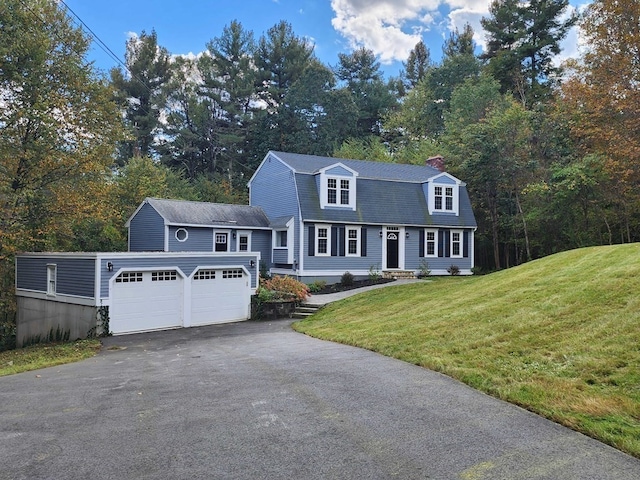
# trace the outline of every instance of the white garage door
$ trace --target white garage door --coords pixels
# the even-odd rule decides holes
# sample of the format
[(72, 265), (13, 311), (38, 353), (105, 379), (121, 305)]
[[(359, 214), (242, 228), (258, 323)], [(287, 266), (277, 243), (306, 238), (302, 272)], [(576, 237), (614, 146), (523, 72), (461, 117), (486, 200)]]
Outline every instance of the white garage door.
[(199, 269), (192, 278), (191, 325), (204, 325), (249, 319), (250, 313), (250, 294), (249, 276), (245, 274), (244, 269), (229, 268), (225, 269)]
[(145, 331), (178, 327), (183, 325), (183, 280), (176, 270), (159, 270), (140, 272), (121, 272), (112, 284), (111, 295), (111, 305), (109, 311), (109, 328), (113, 334)]

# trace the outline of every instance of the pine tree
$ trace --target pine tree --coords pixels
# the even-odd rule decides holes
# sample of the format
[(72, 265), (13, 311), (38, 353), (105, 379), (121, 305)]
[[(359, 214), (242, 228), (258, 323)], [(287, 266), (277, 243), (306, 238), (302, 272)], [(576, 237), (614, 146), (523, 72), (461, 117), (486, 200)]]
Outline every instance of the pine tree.
[(161, 111), (164, 105), (163, 95), (163, 87), (170, 78), (170, 56), (166, 49), (158, 46), (156, 32), (147, 33), (143, 31), (139, 37), (134, 37), (127, 41), (125, 60), (126, 72), (119, 69), (111, 69), (111, 76), (112, 82), (117, 91), (117, 97), (124, 111), (127, 124), (133, 139), (121, 144), (119, 159), (120, 164), (126, 163), (128, 159), (134, 156), (145, 156), (154, 154), (154, 139)]
[(358, 136), (379, 135), (383, 116), (395, 106), (397, 101), (391, 93), (391, 89), (383, 80), (383, 75), (373, 51), (362, 47), (349, 54), (339, 53), (339, 64), (334, 70), (337, 78), (346, 83), (346, 87), (351, 93), (359, 111), (358, 120)]
[(552, 58), (560, 52), (560, 43), (578, 19), (574, 16), (561, 20), (569, 4), (569, 0), (493, 0), (490, 7), (490, 17), (482, 19), (481, 23), (488, 35), (487, 50), (483, 57), (489, 60), (489, 72), (501, 82), (503, 92), (510, 92), (520, 97), (523, 102), (532, 105), (544, 97), (550, 90), (550, 78), (557, 70), (552, 64)]
[(428, 48), (421, 39), (410, 52), (406, 62), (403, 62), (404, 74), (410, 89), (415, 87), (425, 76), (431, 65), (430, 53)]

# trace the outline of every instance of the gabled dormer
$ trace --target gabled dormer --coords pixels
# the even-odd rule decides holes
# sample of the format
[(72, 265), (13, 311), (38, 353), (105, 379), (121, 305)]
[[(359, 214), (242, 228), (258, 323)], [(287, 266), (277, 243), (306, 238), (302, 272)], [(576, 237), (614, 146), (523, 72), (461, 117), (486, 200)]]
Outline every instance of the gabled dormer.
[(460, 186), (466, 185), (458, 179), (447, 173), (444, 172), (431, 178), (423, 186), (427, 200), (428, 208), (430, 214), (449, 214), (459, 216), (460, 193), (459, 195)]
[(358, 176), (357, 172), (341, 163), (337, 163), (318, 170), (318, 182), (320, 205), (321, 209), (330, 208), (336, 208), (354, 210), (356, 209), (356, 180)]

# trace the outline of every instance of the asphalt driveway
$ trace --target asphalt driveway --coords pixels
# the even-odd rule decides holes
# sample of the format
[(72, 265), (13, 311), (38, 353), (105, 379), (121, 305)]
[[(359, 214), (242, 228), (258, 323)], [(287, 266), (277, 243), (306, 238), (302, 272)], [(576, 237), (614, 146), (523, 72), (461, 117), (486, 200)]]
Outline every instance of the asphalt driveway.
[(486, 396), (440, 374), (359, 349), (313, 339), (292, 331), (288, 319), (270, 322), (250, 322), (108, 338), (99, 356), (79, 363), (0, 378), (0, 479), (503, 479), (640, 479), (640, 461), (521, 409)]

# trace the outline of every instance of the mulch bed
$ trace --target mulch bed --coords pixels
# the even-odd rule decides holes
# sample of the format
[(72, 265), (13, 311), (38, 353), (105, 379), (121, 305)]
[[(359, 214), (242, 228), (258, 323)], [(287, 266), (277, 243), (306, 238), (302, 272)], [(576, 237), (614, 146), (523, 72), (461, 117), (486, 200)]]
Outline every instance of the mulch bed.
[(347, 286), (338, 283), (330, 285), (327, 285), (320, 290), (311, 294), (327, 294), (336, 293), (373, 285), (383, 284), (395, 281), (395, 279), (389, 278), (382, 278), (374, 280), (372, 279), (358, 280), (354, 280), (352, 284)]

